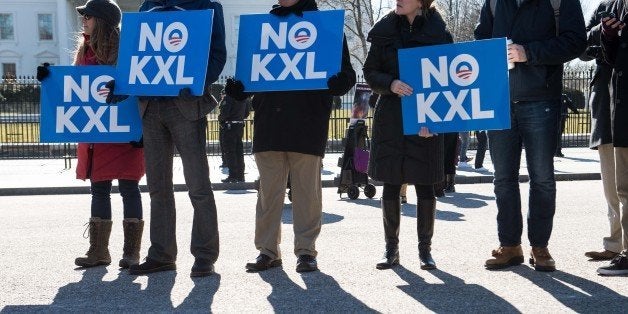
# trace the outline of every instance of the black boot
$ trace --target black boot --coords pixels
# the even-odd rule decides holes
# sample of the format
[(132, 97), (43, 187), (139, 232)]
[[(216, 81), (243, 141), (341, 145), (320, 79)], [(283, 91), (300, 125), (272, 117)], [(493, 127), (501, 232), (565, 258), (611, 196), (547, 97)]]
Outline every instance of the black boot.
[(444, 190), (444, 192), (449, 193), (455, 192), (455, 174), (447, 174), (446, 177), (446, 182)]
[(436, 265), (431, 255), (431, 241), (434, 231), (436, 201), (434, 197), (430, 199), (421, 199), (417, 200), (417, 228), (419, 243), (418, 247), (419, 249), (420, 269), (436, 269)]
[(400, 218), (400, 199), (395, 200), (382, 200), (383, 221), (385, 234), (386, 250), (384, 257), (376, 266), (377, 269), (388, 269), (395, 265), (399, 264), (399, 250), (398, 250)]

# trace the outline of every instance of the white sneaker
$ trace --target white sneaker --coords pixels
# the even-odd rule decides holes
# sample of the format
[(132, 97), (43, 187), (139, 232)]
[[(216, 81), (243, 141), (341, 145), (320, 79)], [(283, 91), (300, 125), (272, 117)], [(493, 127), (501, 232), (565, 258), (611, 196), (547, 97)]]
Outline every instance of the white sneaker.
[(484, 167), (479, 167), (481, 168), (475, 168), (475, 171), (482, 172), (489, 172), (489, 170), (488, 169)]

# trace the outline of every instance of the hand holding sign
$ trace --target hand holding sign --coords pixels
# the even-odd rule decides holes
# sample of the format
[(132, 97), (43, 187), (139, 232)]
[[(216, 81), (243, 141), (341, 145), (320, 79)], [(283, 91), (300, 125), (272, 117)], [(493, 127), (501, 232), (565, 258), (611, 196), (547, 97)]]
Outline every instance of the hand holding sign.
[(399, 97), (408, 96), (412, 95), (413, 89), (412, 87), (405, 83), (400, 80), (397, 79), (392, 82), (390, 87), (391, 91), (399, 96)]
[(125, 100), (130, 96), (126, 95), (115, 95), (114, 91), (115, 89), (115, 80), (111, 80), (105, 84), (105, 86), (109, 91), (105, 101), (106, 101), (107, 104), (116, 104)]
[(48, 68), (51, 65), (48, 63), (43, 63), (42, 65), (37, 67), (37, 73), (36, 77), (39, 82), (40, 82), (44, 79), (49, 76), (50, 72)]
[(244, 86), (242, 82), (238, 80), (232, 79), (234, 78), (229, 78), (226, 82), (225, 89), (225, 93), (229, 96), (239, 101), (242, 101), (248, 97), (248, 96), (244, 91)]
[(514, 63), (523, 62), (527, 62), (527, 56), (524, 47), (520, 45), (516, 44), (509, 44), (507, 50), (508, 62)]
[(351, 84), (350, 80), (346, 73), (340, 72), (328, 78), (327, 85), (329, 88), (330, 94), (334, 96), (342, 96), (347, 86)]

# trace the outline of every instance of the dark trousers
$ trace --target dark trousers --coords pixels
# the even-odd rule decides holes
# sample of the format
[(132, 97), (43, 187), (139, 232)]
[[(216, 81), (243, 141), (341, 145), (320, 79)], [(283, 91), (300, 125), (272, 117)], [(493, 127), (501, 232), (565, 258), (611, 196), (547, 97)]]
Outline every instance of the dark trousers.
[[(91, 217), (97, 217), (102, 219), (111, 220), (112, 215), (111, 202), (111, 196), (112, 180), (104, 180), (106, 181), (91, 182), (91, 193), (92, 197), (91, 206)], [(122, 180), (118, 180), (119, 187), (119, 191), (122, 197), (123, 203), (123, 218), (136, 218), (141, 220), (143, 217), (143, 212), (140, 192), (138, 182), (137, 180)]]
[(474, 165), (476, 169), (478, 168), (482, 168), (485, 157), (485, 155), (487, 148), (487, 135), (486, 131), (476, 131), (475, 133), (477, 141), (477, 148), (475, 160), (475, 164)]
[(222, 149), (225, 156), (226, 165), (229, 169), (229, 176), (233, 178), (244, 179), (244, 158), (243, 143), (242, 139), (244, 130), (244, 123), (231, 123), (227, 122), (221, 131), (224, 133)]
[(177, 254), (176, 231), (176, 215), (173, 186), (173, 155), (175, 146), (181, 157), (184, 176), (190, 200), (194, 209), (190, 249), (194, 258), (207, 260), (212, 263), (216, 261), (219, 251), (219, 240), (215, 200), (209, 177), (209, 170), (206, 152), (206, 134), (207, 122), (206, 118), (192, 121), (185, 118), (171, 99), (150, 102), (143, 117), (144, 149), (147, 182), (151, 200), (150, 247), (148, 251), (148, 257), (159, 262), (175, 262)]
[(458, 137), (458, 133), (444, 133), (444, 174), (456, 174), (456, 163), (457, 151)]
[(529, 207), (527, 220), (528, 224), (528, 236), (531, 246), (546, 247), (551, 235), (556, 204), (556, 187), (555, 183), (553, 158), (556, 146), (556, 136), (559, 120), (560, 101), (540, 101), (538, 102), (523, 102), (511, 104), (511, 128), (507, 130), (488, 131), (491, 157), (495, 168), (494, 177), (494, 188), (498, 210), (497, 220), (500, 245), (505, 246), (515, 246), (521, 244), (522, 224), (521, 200), (519, 186), (519, 175), (522, 147), (525, 146), (526, 162), (530, 178)]
[(561, 153), (562, 147), (562, 136), (564, 132), (566, 125), (566, 121), (568, 117), (568, 115), (562, 115), (561, 113), (560, 119), (560, 123), (557, 134), (557, 138), (556, 153)]

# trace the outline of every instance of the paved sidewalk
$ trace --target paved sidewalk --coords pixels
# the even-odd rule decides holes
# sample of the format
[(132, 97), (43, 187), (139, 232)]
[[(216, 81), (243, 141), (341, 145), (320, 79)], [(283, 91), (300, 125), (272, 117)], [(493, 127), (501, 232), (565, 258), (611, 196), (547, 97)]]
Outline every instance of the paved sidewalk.
[[(50, 160), (10, 160), (0, 161), (0, 196), (13, 195), (77, 194), (84, 193), (89, 193), (89, 183), (75, 179), (75, 172), (76, 160), (71, 161), (72, 169), (64, 169), (64, 160), (58, 159)], [(599, 180), (599, 157), (597, 151), (586, 148), (563, 148), (564, 158), (555, 158), (556, 179), (561, 181), (570, 180)], [(219, 156), (209, 156), (210, 174), (210, 179), (215, 190), (254, 189), (254, 182), (258, 175), (256, 164), (252, 155), (245, 155), (245, 183), (233, 184), (225, 184), (220, 181), (228, 175), (228, 169), (218, 167), (222, 163)], [(484, 165), (489, 171), (480, 172), (470, 168), (458, 168), (456, 180), (457, 184), (482, 183), (492, 183), (493, 166), (488, 151)], [(326, 154), (321, 172), (324, 187), (334, 187), (334, 178), (341, 172), (337, 162), (342, 154)], [(174, 175), (173, 179), (176, 191), (187, 191), (183, 175), (181, 158), (174, 158)], [(522, 160), (521, 181), (527, 181), (527, 170), (525, 166), (525, 156)], [(140, 181), (143, 191), (147, 191), (145, 177)], [(467, 156), (474, 157), (475, 151), (470, 149)]]

